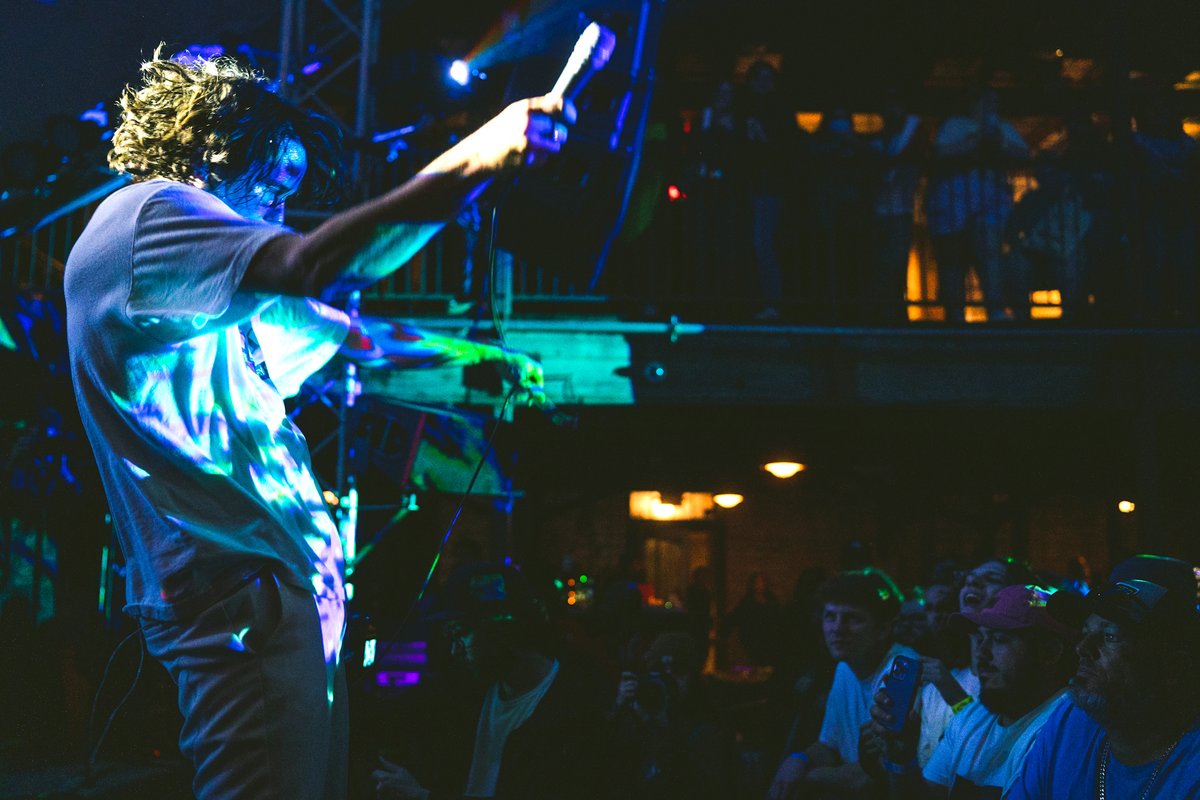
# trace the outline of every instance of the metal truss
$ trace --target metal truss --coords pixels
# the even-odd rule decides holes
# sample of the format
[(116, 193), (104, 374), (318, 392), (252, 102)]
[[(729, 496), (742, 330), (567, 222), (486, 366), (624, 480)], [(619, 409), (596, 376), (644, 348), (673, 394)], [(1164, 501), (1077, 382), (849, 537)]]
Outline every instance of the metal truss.
[(336, 121), (351, 140), (351, 179), (357, 183), (362, 170), (362, 143), (371, 134), (374, 121), (374, 94), (371, 82), (378, 51), (380, 15), (380, 0), (281, 0), (281, 15), (278, 78), (281, 95), (300, 105), (311, 107)]

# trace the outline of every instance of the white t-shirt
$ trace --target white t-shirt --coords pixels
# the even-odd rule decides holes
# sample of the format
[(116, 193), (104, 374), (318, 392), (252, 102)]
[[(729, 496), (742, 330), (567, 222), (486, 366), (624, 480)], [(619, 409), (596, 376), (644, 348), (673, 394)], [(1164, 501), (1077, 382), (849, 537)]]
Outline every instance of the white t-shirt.
[(503, 752), (509, 735), (528, 720), (550, 687), (559, 671), (559, 664), (556, 659), (544, 679), (529, 691), (506, 700), (499, 697), (499, 684), (492, 684), (485, 697), (477, 727), (473, 757), (464, 794), (468, 797), (488, 798), (494, 796), (501, 766)]
[(1007, 726), (1000, 725), (997, 715), (985, 708), (981, 702), (974, 702), (955, 716), (947, 727), (943, 739), (922, 773), (928, 781), (951, 788), (956, 780), (967, 779), (977, 786), (992, 786), (1005, 790), (1018, 778), (1027, 755), (1031, 749), (1041, 728), (1059, 703), (1067, 702), (1065, 692), (1059, 692), (1024, 716)]
[(858, 742), (861, 726), (870, 718), (869, 711), (884, 674), (891, 665), (894, 656), (901, 655), (917, 658), (916, 652), (907, 647), (897, 644), (892, 646), (874, 673), (861, 681), (846, 662), (839, 662), (836, 667), (834, 679), (826, 701), (825, 713), (818, 741), (838, 752), (844, 763), (858, 762)]
[(337, 529), (312, 470), (305, 438), (287, 415), (283, 399), (336, 352), (350, 325), (347, 315), (309, 299), (263, 295), (241, 289), (242, 279), (256, 253), (272, 238), (295, 235), (285, 228), (243, 218), (212, 194), (176, 181), (150, 180), (117, 190), (99, 206), (68, 258), (64, 276), (71, 369), (81, 418), (93, 448), (127, 564), (128, 612), (161, 621), (183, 618), (215, 600), (265, 564), (281, 565), (280, 578), (336, 602), (343, 598), (341, 547)]
[[(920, 709), (921, 721), (921, 729), (918, 747), (918, 763), (922, 768), (929, 762), (947, 727), (955, 715), (949, 704), (944, 700), (941, 694), (933, 684), (927, 684), (922, 687), (917, 700)], [(978, 677), (967, 667), (951, 669), (951, 674), (959, 684), (967, 695), (974, 698), (978, 696), (980, 685)]]

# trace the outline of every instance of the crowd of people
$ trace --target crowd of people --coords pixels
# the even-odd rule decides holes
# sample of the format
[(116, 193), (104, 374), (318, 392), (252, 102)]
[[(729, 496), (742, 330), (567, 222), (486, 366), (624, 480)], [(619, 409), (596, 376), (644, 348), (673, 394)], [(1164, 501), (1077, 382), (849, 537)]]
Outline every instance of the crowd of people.
[[(1051, 134), (1030, 142), (1002, 115), (996, 90), (982, 84), (969, 93), (960, 110), (935, 123), (918, 115), (901, 91), (885, 91), (858, 127), (847, 105), (826, 103), (812, 132), (801, 126), (773, 65), (763, 60), (750, 66), (741, 82), (719, 81), (685, 139), (684, 185), (688, 196), (686, 262), (695, 264), (700, 291), (722, 293), (756, 284), (758, 320), (773, 321), (786, 311), (803, 321), (886, 324), (907, 320), (906, 299), (935, 302), (948, 322), (963, 321), (968, 297), (982, 305), (990, 322), (1030, 319), (1032, 291), (1057, 290), (1063, 320), (1192, 325), (1200, 316), (1196, 232), (1200, 199), (1195, 190), (1200, 148), (1185, 132), (1168, 93), (1146, 90), (1127, 128), (1083, 109), (1064, 106)], [(936, 291), (907, 298), (906, 277), (915, 242), (922, 261), (936, 265)]]
[[(1200, 614), (1197, 609), (1198, 570), (1178, 559), (1142, 554), (1122, 562), (1092, 590), (1033, 570), (1015, 559), (989, 559), (962, 573), (943, 568), (908, 599), (886, 572), (869, 566), (829, 576), (805, 604), (804, 616), (794, 628), (757, 576), (728, 625), (714, 624), (712, 639), (744, 636), (746, 658), (770, 659), (777, 671), (777, 689), (764, 699), (791, 721), (771, 743), (759, 743), (721, 698), (718, 679), (704, 670), (705, 644), (686, 623), (645, 638), (629, 663), (595, 656), (577, 627), (557, 621), (535, 584), (513, 567), (486, 563), (466, 564), (451, 575), (427, 619), (450, 658), (443, 680), (424, 687), (434, 722), (405, 746), (387, 751), (369, 779), (379, 798), (473, 797), (722, 798), (1086, 798), (1099, 797), (1180, 798), (1200, 796), (1200, 691), (1192, 680), (1200, 661)], [(805, 631), (820, 630), (820, 656), (802, 664), (785, 656), (791, 646), (810, 642)], [(771, 618), (779, 641), (765, 653), (754, 640)], [(746, 601), (774, 610), (747, 626)]]

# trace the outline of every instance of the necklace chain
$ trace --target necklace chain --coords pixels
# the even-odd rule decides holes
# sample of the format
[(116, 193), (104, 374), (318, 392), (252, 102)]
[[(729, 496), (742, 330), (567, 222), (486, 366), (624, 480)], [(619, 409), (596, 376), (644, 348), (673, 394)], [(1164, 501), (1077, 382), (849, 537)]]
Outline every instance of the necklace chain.
[[(1110, 744), (1106, 737), (1098, 763), (1097, 790), (1098, 800), (1106, 800), (1106, 781), (1111, 750)], [(1147, 800), (1161, 770), (1170, 754), (1179, 743), (1180, 739), (1176, 738), (1163, 752), (1159, 757), (1147, 784), (1141, 794), (1138, 800)]]

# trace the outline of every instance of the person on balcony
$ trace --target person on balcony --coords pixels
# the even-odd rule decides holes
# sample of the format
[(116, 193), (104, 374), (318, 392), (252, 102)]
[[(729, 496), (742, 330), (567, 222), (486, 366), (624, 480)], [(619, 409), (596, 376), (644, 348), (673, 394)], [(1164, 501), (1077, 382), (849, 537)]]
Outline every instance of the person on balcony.
[(1028, 157), (1028, 146), (1015, 128), (1000, 117), (996, 91), (986, 86), (973, 92), (966, 115), (947, 117), (935, 135), (934, 149), (935, 164), (931, 171), (927, 200), (927, 218), (938, 270), (938, 294), (948, 322), (961, 322), (965, 320), (966, 284), (969, 269), (974, 266), (982, 289), (989, 320), (1007, 320), (1001, 246), (1008, 217), (1013, 204), (1013, 193), (1007, 176), (1010, 167)]

